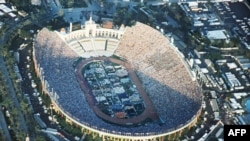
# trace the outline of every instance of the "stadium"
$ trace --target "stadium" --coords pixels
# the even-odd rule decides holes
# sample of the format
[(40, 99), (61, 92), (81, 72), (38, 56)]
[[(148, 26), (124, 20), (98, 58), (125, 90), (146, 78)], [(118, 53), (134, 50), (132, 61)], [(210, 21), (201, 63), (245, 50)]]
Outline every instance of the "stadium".
[[(33, 51), (33, 59), (37, 75), (41, 78), (43, 91), (49, 95), (56, 110), (66, 116), (67, 120), (81, 126), (84, 129), (97, 133), (102, 137), (110, 137), (114, 139), (131, 140), (154, 140), (179, 131), (196, 123), (197, 119), (201, 111), (202, 94), (196, 81), (192, 79), (183, 58), (163, 34), (147, 25), (137, 22), (133, 27), (126, 27), (122, 26), (118, 29), (106, 29), (97, 24), (90, 18), (80, 30), (72, 31), (72, 25), (70, 25), (69, 30), (51, 31), (45, 28), (39, 31), (34, 42)], [(104, 87), (100, 87), (100, 82), (104, 82), (108, 84), (112, 83), (112, 78), (107, 80), (105, 75), (101, 74), (108, 71), (102, 68), (110, 69), (115, 68), (123, 68), (129, 77), (125, 79), (123, 75), (117, 82), (120, 87), (122, 82), (132, 81), (133, 92), (138, 95), (130, 94), (126, 91), (119, 89), (107, 89), (112, 93), (103, 95)], [(110, 102), (109, 97), (112, 94), (114, 98), (114, 93), (119, 96), (115, 97), (117, 101), (113, 100), (116, 105), (110, 105), (105, 109), (98, 108), (98, 104)], [(135, 110), (137, 102), (140, 102), (142, 111)], [(127, 110), (130, 113), (120, 113)], [(102, 65), (113, 63), (113, 67), (110, 65)], [(97, 78), (96, 72), (100, 72)], [(133, 101), (135, 97), (137, 97), (137, 101)]]

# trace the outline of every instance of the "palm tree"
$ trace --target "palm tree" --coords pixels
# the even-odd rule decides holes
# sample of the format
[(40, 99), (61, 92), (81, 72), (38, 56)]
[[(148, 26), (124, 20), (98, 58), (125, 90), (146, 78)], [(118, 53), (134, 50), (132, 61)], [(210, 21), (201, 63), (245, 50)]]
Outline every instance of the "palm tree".
[(35, 140), (38, 141), (46, 141), (45, 137), (41, 135), (39, 135), (35, 137)]
[(19, 112), (17, 108), (14, 108), (10, 111), (13, 117), (18, 117), (18, 114)]
[(1, 52), (4, 59), (5, 59), (5, 58), (8, 54), (8, 49), (6, 48), (2, 48), (2, 52)]
[(24, 140), (25, 140), (26, 136), (26, 133), (22, 131), (20, 131), (16, 133), (16, 136), (17, 140), (21, 140), (19, 141)]
[(27, 102), (26, 104), (22, 99), (20, 103), (21, 110), (25, 113), (26, 113), (26, 109), (28, 108)]
[(21, 126), (20, 122), (15, 122), (15, 127), (18, 133), (18, 130), (20, 130), (20, 124)]
[(0, 130), (0, 139), (1, 141), (5, 141), (6, 140), (4, 134), (3, 130)]
[(3, 103), (2, 101), (2, 105), (5, 105), (3, 106), (8, 107), (12, 102), (10, 98), (9, 97), (5, 97)]

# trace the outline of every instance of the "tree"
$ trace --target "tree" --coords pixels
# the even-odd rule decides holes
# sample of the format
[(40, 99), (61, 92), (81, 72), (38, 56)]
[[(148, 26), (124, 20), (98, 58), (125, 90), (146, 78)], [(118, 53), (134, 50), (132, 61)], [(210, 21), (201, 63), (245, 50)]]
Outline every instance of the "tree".
[(174, 18), (178, 21), (180, 21), (181, 17), (182, 16), (178, 13), (175, 13)]
[(246, 57), (250, 59), (250, 51), (248, 49), (246, 52)]
[(35, 141), (46, 141), (45, 137), (41, 135), (37, 135), (35, 138)]
[(3, 103), (2, 101), (2, 105), (5, 105), (3, 106), (8, 107), (11, 103), (12, 102), (10, 98), (9, 97), (5, 97)]
[(233, 46), (239, 46), (240, 40), (237, 38), (234, 37), (229, 40), (232, 42)]
[(21, 99), (20, 106), (22, 110), (23, 113), (24, 111), (24, 114), (27, 114), (27, 111), (25, 111), (29, 108), (28, 107), (27, 103), (26, 103), (22, 100)]
[(148, 20), (149, 24), (152, 24), (154, 21), (155, 20), (154, 17), (150, 16), (149, 15)]
[(209, 39), (205, 38), (202, 39), (202, 40), (205, 45), (210, 46), (211, 45), (211, 41)]
[(93, 141), (93, 137), (92, 134), (87, 134), (85, 137), (85, 141)]
[(1, 49), (3, 58), (5, 59), (6, 56), (7, 58), (8, 53), (8, 49), (7, 48), (3, 48)]
[(202, 51), (203, 50), (203, 46), (200, 44), (199, 45), (198, 44), (196, 48), (198, 51)]
[(222, 58), (222, 57), (220, 52), (216, 52), (212, 54), (209, 54), (209, 57), (213, 62)]
[(6, 140), (3, 129), (0, 129), (0, 140), (2, 141), (6, 141)]
[(102, 141), (102, 138), (98, 136), (97, 135), (94, 139), (94, 141)]

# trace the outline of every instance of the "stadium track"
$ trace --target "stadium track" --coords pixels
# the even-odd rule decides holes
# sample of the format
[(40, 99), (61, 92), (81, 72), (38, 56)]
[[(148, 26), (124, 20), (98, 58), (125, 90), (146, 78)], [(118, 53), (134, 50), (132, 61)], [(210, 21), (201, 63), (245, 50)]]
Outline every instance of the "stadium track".
[[(104, 120), (113, 123), (121, 125), (134, 125), (139, 124), (148, 119), (157, 120), (158, 116), (156, 110), (153, 105), (146, 92), (142, 86), (139, 80), (134, 71), (128, 62), (122, 61), (117, 59), (105, 57), (97, 57), (95, 58), (91, 58), (83, 60), (77, 64), (76, 68), (76, 74), (75, 72), (78, 81), (86, 97), (89, 104), (92, 108), (96, 114), (98, 116)], [(142, 98), (145, 105), (145, 109), (143, 113), (135, 117), (127, 119), (122, 119), (111, 117), (105, 114), (96, 106), (96, 102), (91, 91), (91, 89), (88, 85), (82, 73), (82, 69), (86, 66), (85, 65), (95, 60), (105, 60), (124, 66), (128, 72), (130, 79), (133, 81), (137, 88)]]

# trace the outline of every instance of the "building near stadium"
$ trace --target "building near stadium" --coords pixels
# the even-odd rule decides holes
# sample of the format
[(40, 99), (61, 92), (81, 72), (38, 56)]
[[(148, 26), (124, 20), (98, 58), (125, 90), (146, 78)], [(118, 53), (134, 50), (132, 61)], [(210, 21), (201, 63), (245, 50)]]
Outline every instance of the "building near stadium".
[[(192, 81), (183, 57), (178, 52), (164, 35), (151, 27), (138, 22), (133, 27), (124, 27), (122, 26), (118, 29), (107, 29), (101, 27), (90, 18), (80, 30), (66, 32), (50, 31), (44, 28), (37, 34), (33, 49), (33, 56), (36, 72), (41, 79), (43, 91), (49, 95), (56, 111), (64, 115), (68, 121), (79, 125), (84, 129), (98, 133), (102, 138), (107, 138), (126, 140), (155, 140), (170, 134), (180, 131), (185, 128), (192, 126), (196, 122), (201, 110), (202, 95), (196, 81)], [(116, 62), (115, 69), (124, 68), (124, 70), (116, 72), (117, 76), (109, 77), (107, 71), (111, 67), (110, 65), (104, 66), (108, 59), (112, 63)], [(144, 110), (140, 113), (135, 110), (138, 114), (132, 114), (127, 118), (125, 110), (135, 109), (136, 105), (138, 101), (143, 103)], [(115, 103), (106, 107), (107, 115), (99, 109), (97, 105), (102, 101)], [(110, 84), (113, 80), (118, 83), (116, 88), (108, 89), (106, 94), (104, 88), (99, 86), (103, 84)], [(127, 88), (129, 92), (122, 88), (121, 84), (131, 80), (132, 87)], [(96, 64), (90, 64), (88, 69), (84, 70), (86, 65), (93, 62), (100, 62)], [(131, 77), (123, 78), (127, 73)], [(132, 92), (137, 93), (137, 95), (127, 94)], [(99, 77), (104, 82), (100, 84)]]

